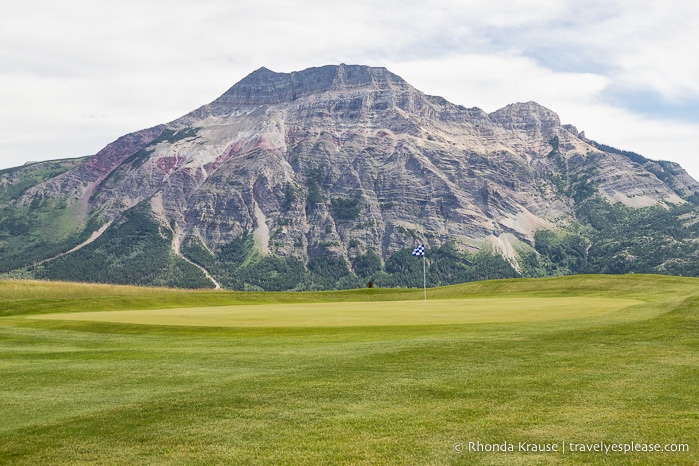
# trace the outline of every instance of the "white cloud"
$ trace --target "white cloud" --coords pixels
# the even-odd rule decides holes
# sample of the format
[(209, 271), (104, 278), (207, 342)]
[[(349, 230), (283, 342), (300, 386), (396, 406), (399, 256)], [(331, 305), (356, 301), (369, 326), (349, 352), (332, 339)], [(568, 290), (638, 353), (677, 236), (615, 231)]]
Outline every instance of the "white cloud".
[[(260, 66), (286, 72), (324, 64), (355, 63), (387, 67), (425, 93), (440, 95), (456, 103), (492, 111), (511, 102), (534, 100), (559, 113), (563, 122), (576, 125), (596, 140), (651, 157), (677, 160), (699, 179), (699, 170), (692, 155), (699, 142), (696, 121), (668, 118), (668, 109), (699, 98), (699, 59), (695, 58), (694, 45), (699, 42), (699, 4), (678, 0), (606, 1), (494, 0), (487, 2), (472, 0), (318, 2), (309, 0), (254, 0), (233, 2), (222, 0), (165, 0), (106, 2), (82, 0), (6, 0), (0, 18), (0, 168), (40, 159), (92, 154), (120, 135), (171, 120), (217, 97), (237, 81)], [(666, 106), (654, 116), (646, 104), (643, 115), (634, 113), (641, 95), (652, 95)]]
[(534, 100), (555, 110), (556, 104), (589, 100), (601, 92), (608, 83), (608, 79), (603, 76), (590, 73), (555, 72), (537, 65), (534, 60), (513, 54), (500, 55), (456, 55), (438, 59), (391, 63), (387, 65), (423, 92), (440, 95), (455, 103), (467, 106), (477, 106), (487, 111), (492, 111), (514, 102)]

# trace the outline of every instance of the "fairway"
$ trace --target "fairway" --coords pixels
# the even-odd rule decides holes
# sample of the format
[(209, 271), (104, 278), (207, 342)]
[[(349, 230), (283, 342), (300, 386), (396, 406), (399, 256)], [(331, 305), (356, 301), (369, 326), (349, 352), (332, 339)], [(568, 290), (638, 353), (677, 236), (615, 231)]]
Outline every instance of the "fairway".
[(418, 325), (521, 322), (583, 318), (613, 312), (643, 302), (639, 300), (601, 297), (543, 298), (510, 298), (445, 299), (425, 302), (421, 301), (355, 302), (246, 305), (98, 312), (60, 313), (31, 317), (36, 319), (87, 321), (138, 324), (216, 327), (332, 327), (355, 326)]
[(418, 465), (699, 465), (699, 279), (645, 275), (607, 276), (584, 275), (541, 279), (496, 280), (429, 289), (426, 305), (422, 289), (365, 289), (330, 292), (224, 292), (46, 282), (0, 280), (0, 464), (23, 465), (239, 464)]

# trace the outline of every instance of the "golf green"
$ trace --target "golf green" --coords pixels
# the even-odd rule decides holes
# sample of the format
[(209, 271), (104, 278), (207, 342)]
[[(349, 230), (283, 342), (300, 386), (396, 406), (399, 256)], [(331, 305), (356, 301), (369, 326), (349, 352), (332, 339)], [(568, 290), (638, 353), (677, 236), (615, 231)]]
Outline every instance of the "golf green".
[(325, 327), (348, 326), (422, 325), (513, 322), (573, 319), (611, 313), (643, 302), (633, 299), (591, 297), (542, 298), (535, 297), (449, 299), (429, 301), (357, 302), (278, 304), (244, 305), (96, 312), (62, 313), (31, 316), (32, 319), (64, 320), (159, 325), (218, 327)]

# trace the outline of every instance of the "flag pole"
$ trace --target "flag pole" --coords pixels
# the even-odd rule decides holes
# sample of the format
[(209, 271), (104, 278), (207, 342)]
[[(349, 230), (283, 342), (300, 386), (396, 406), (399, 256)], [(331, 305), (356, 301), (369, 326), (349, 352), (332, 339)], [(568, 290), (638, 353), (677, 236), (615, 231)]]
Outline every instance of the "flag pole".
[(423, 282), (424, 298), (425, 306), (427, 302), (426, 287), (426, 273), (425, 250), (425, 246), (426, 245), (422, 244), (415, 248), (412, 254), (414, 256), (423, 256)]
[(426, 261), (424, 253), (423, 254), (423, 280), (424, 300), (426, 306), (427, 304), (426, 285), (426, 265), (425, 261)]

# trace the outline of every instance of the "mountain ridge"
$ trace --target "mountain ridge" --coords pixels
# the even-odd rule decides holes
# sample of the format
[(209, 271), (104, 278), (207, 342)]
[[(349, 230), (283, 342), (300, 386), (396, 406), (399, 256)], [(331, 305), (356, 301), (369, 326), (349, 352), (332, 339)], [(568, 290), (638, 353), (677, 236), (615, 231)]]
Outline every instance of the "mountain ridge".
[[(373, 254), (386, 266), (392, 256), (419, 240), (431, 243), (436, 248), (451, 242), (463, 253), (491, 250), (503, 255), (515, 270), (521, 269), (520, 251), (534, 248), (537, 231), (567, 228), (576, 223), (580, 204), (594, 196), (635, 209), (689, 205), (699, 198), (699, 185), (679, 165), (654, 161), (596, 143), (571, 125), (562, 125), (557, 114), (535, 102), (513, 103), (489, 114), (478, 108), (467, 108), (421, 92), (385, 68), (341, 64), (320, 67), (289, 73), (276, 73), (263, 67), (248, 75), (213, 101), (175, 120), (120, 137), (80, 165), (28, 188), (4, 204), (6, 222), (23, 209), (44, 208), (31, 229), (38, 239), (53, 228), (60, 233), (51, 251), (76, 245), (105, 224), (117, 229), (127, 212), (141, 205), (137, 220), (146, 226), (148, 217), (158, 224), (161, 239), (168, 237), (174, 265), (189, 245), (197, 244), (217, 261), (226, 248), (243, 237), (250, 264), (267, 257), (292, 258), (309, 267), (322, 256), (348, 269), (358, 258)], [(5, 232), (10, 244), (21, 245), (20, 241)]]

